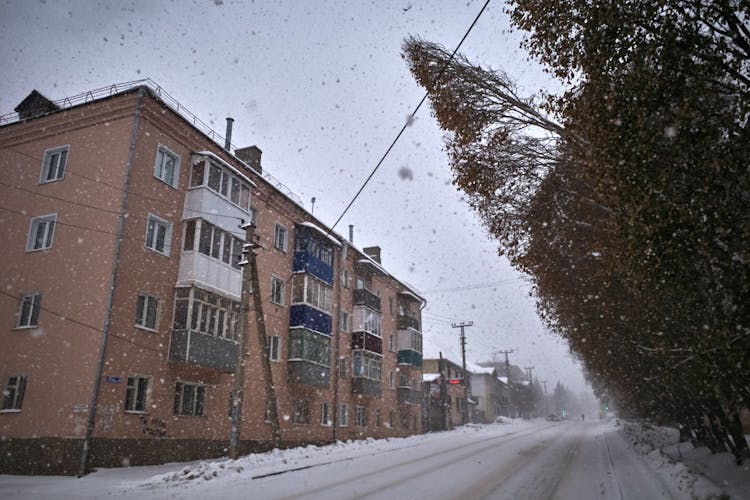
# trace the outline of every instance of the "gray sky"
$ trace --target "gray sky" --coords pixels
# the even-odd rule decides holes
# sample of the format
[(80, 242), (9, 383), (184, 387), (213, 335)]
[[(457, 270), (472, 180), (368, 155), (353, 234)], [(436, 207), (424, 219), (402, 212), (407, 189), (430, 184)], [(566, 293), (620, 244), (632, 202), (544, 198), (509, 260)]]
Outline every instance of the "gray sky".
[[(425, 92), (415, 84), (399, 51), (405, 35), (417, 35), (453, 50), (483, 5), (483, 1), (267, 1), (202, 0), (184, 1), (106, 1), (0, 0), (0, 60), (4, 75), (0, 88), (0, 114), (9, 113), (34, 88), (53, 100), (116, 83), (149, 77), (162, 86), (187, 108), (223, 136), (226, 116), (235, 118), (233, 142), (238, 148), (255, 144), (263, 150), (263, 167), (291, 188), (310, 210), (310, 197), (316, 197), (314, 214), (329, 225), (336, 221)], [(537, 317), (524, 280), (502, 259), (458, 191), (451, 184), (451, 173), (442, 148), (442, 133), (425, 105), (336, 231), (346, 236), (348, 224), (355, 224), (354, 244), (360, 246), (381, 245), (383, 264), (398, 277), (416, 286), (430, 301), (424, 313), (425, 356), (437, 356), (438, 351), (460, 362), (458, 331), (450, 322), (473, 321), (475, 326), (467, 329), (467, 359), (474, 362), (490, 359), (495, 351), (513, 349), (512, 363), (535, 367), (535, 375), (552, 387), (558, 379), (576, 391), (584, 389), (583, 377), (560, 340), (545, 332)], [(519, 47), (520, 33), (511, 31), (501, 0), (493, 0), (460, 51), (483, 66), (508, 71), (525, 93), (557, 87)]]

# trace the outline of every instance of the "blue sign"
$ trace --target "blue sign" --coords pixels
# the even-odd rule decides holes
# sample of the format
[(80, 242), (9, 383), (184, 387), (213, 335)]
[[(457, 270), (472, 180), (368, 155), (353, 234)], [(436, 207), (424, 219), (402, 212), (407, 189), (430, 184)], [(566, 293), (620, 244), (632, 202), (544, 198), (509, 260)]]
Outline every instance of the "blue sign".
[(122, 378), (117, 376), (107, 376), (105, 377), (105, 381), (106, 383), (115, 384), (119, 384), (122, 382)]

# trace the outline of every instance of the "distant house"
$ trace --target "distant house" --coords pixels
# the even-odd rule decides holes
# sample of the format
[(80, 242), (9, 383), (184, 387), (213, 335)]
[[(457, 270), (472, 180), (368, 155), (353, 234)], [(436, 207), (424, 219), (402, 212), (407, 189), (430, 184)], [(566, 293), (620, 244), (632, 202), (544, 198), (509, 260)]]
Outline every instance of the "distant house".
[(498, 416), (513, 417), (511, 405), (511, 392), (504, 377), (498, 377), (497, 369), (493, 367), (475, 367), (470, 375), (472, 398), (476, 403), (475, 416), (477, 421), (485, 423), (492, 423)]
[(427, 429), (434, 431), (445, 430), (468, 423), (465, 417), (466, 391), (465, 391), (467, 380), (461, 365), (447, 359), (423, 359), (423, 393), (425, 397), (423, 422)]

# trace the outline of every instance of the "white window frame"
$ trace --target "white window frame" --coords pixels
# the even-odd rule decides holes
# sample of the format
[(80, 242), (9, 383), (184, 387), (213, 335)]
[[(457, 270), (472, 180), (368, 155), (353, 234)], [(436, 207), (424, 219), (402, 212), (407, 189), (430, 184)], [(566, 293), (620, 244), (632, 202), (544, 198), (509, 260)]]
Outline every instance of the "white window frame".
[[(70, 146), (68, 145), (52, 148), (45, 151), (41, 170), (39, 183), (44, 184), (61, 180), (64, 178), (64, 174), (66, 169)], [(49, 176), (53, 160), (57, 160), (54, 166), (56, 176), (50, 179)]]
[[(7, 382), (3, 389), (3, 397), (2, 408), (0, 408), (0, 413), (8, 413), (21, 412), (27, 383), (27, 376), (23, 375), (12, 375), (8, 377)], [(11, 385), (12, 379), (15, 379), (15, 384)]]
[[(159, 144), (156, 151), (154, 167), (154, 177), (173, 188), (177, 189), (179, 180), (180, 160), (180, 156), (166, 146)], [(174, 165), (172, 173), (172, 182), (168, 181), (164, 173), (164, 159), (171, 156), (174, 160)], [(159, 161), (160, 157), (162, 159), (161, 164)]]
[(367, 427), (367, 407), (357, 405), (355, 408), (355, 426), (360, 427)]
[(340, 314), (340, 331), (343, 332), (349, 332), (350, 330), (350, 314), (346, 311), (341, 311)]
[(390, 389), (395, 389), (395, 373), (392, 371), (390, 371), (388, 377), (388, 385)]
[(396, 350), (396, 340), (395, 335), (391, 334), (390, 333), (388, 340), (388, 348), (390, 352), (395, 352)]
[[(54, 213), (31, 218), (30, 225), (26, 248), (26, 252), (31, 252), (45, 250), (52, 247), (56, 223), (57, 215), (58, 214)], [(42, 241), (41, 246), (36, 247), (37, 238), (40, 228), (42, 225)]]
[[(170, 222), (152, 213), (149, 213), (147, 219), (147, 224), (144, 243), (145, 248), (165, 256), (169, 256), (171, 247), (172, 225)], [(165, 228), (163, 247), (161, 251), (156, 247), (158, 242), (158, 238), (156, 230), (161, 227)], [(154, 228), (153, 231), (151, 241), (149, 241), (149, 233), (150, 233), (152, 223)]]
[(321, 426), (326, 426), (330, 427), (332, 425), (332, 421), (329, 417), (329, 406), (327, 402), (322, 402), (320, 405), (321, 414), (320, 423)]
[(340, 404), (339, 407), (339, 427), (348, 427), (348, 404)]
[[(206, 403), (207, 399), (206, 391), (207, 393), (206, 386), (202, 384), (178, 380), (175, 384), (175, 400), (177, 397), (177, 386), (180, 385), (181, 389), (179, 397), (179, 411), (175, 412), (173, 407), (173, 414), (176, 416), (206, 416)], [(190, 413), (183, 412), (183, 406), (185, 394), (185, 390), (188, 386), (192, 388), (194, 398), (191, 411)], [(202, 395), (200, 405), (198, 396), (199, 390), (200, 388)], [(197, 414), (198, 407), (200, 406), (201, 412)]]
[(280, 336), (270, 336), (268, 345), (269, 351), (269, 360), (273, 362), (280, 362), (281, 344), (281, 340)]
[(293, 401), (293, 415), (292, 419), (294, 424), (303, 425), (308, 425), (310, 422), (310, 407), (309, 400), (305, 399), (298, 399)]
[(349, 269), (343, 269), (341, 275), (341, 281), (342, 285), (345, 289), (349, 289), (350, 287), (350, 276), (348, 270)]
[(288, 249), (288, 245), (289, 233), (287, 228), (283, 225), (277, 222), (276, 221), (274, 228), (274, 248), (278, 249), (286, 253)]
[[(16, 328), (20, 329), (31, 328), (36, 328), (38, 325), (38, 320), (41, 309), (42, 294), (39, 292), (35, 292), (30, 294), (26, 294), (21, 297)], [(28, 309), (24, 308), (27, 304), (29, 305)]]
[(271, 297), (270, 299), (272, 303), (282, 306), (284, 305), (284, 300), (285, 284), (283, 279), (278, 277), (279, 276), (272, 275), (271, 286)]
[[(137, 295), (136, 308), (136, 316), (135, 325), (136, 327), (152, 331), (157, 331), (158, 329), (160, 308), (160, 299), (156, 296), (144, 293), (140, 293)], [(153, 303), (155, 308), (154, 311), (154, 321), (153, 327), (147, 324), (149, 308), (150, 303)], [(139, 307), (141, 304), (141, 298), (143, 298), (143, 310), (139, 311)]]
[[(128, 377), (126, 387), (126, 393), (123, 405), (125, 413), (148, 413), (149, 404), (151, 393), (152, 378), (148, 376), (134, 374)], [(138, 401), (142, 395), (143, 408), (139, 409)], [(132, 391), (131, 404), (128, 406), (128, 393)], [(140, 383), (138, 383), (144, 379), (146, 383), (146, 388), (141, 388)]]

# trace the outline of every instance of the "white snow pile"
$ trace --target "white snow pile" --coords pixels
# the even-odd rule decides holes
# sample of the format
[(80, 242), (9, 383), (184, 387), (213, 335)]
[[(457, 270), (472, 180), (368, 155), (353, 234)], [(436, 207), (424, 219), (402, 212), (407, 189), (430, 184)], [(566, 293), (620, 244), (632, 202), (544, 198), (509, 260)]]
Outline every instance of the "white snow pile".
[(634, 422), (624, 422), (620, 432), (637, 450), (643, 454), (652, 467), (656, 471), (667, 481), (675, 485), (683, 492), (695, 499), (702, 499), (750, 498), (750, 463), (740, 467), (736, 465), (733, 455), (726, 453), (713, 454), (705, 447), (695, 448), (689, 443), (679, 443), (679, 430), (673, 428), (656, 426)]

